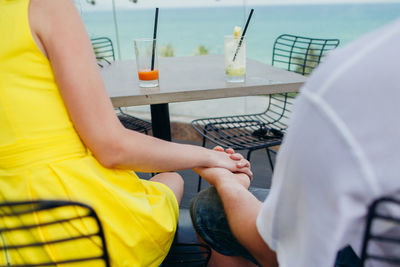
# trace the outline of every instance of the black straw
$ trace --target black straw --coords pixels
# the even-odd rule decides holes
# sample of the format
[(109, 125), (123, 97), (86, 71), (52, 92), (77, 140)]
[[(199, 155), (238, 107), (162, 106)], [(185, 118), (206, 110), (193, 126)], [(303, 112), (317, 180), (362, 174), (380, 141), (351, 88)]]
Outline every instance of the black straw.
[(245, 27), (241, 36), (241, 37), (240, 41), (236, 50), (233, 58), (233, 63), (235, 60), (242, 43), (244, 37), (246, 33), (247, 29), (248, 26), (253, 13), (254, 9), (251, 9), (249, 16), (245, 25)]
[(154, 27), (153, 40), (152, 55), (151, 70), (154, 70), (155, 52), (156, 44), (157, 30), (158, 18), (158, 14), (159, 8), (157, 7), (155, 11), (155, 18)]

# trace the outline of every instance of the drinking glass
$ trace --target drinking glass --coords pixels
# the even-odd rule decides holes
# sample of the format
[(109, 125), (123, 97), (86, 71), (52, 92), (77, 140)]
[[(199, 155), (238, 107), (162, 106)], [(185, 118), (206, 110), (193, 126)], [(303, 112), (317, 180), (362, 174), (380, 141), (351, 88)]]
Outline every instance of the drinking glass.
[(225, 65), (225, 76), (227, 82), (244, 82), (246, 74), (246, 37), (234, 36), (224, 36), (224, 43)]
[(146, 38), (141, 39), (134, 39), (134, 47), (135, 51), (138, 74), (139, 82), (139, 87), (155, 87), (159, 85), (158, 59), (156, 39)]

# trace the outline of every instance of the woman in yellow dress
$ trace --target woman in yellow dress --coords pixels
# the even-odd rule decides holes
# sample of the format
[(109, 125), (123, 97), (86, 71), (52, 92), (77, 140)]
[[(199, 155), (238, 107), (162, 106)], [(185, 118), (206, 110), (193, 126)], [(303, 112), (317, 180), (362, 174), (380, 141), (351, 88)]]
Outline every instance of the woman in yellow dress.
[[(59, 199), (76, 200), (90, 205), (96, 210), (104, 227), (112, 266), (159, 266), (171, 246), (177, 224), (179, 203), (183, 193), (183, 180), (179, 175), (170, 171), (200, 167), (222, 167), (234, 172), (244, 172), (251, 175), (248, 162), (239, 156), (189, 145), (176, 144), (164, 141), (126, 129), (121, 124), (115, 114), (98, 69), (88, 35), (72, 0), (0, 0), (0, 125), (0, 197), (4, 200)], [(162, 172), (148, 181), (139, 179), (133, 171)], [(49, 250), (50, 256), (56, 258), (56, 252)]]

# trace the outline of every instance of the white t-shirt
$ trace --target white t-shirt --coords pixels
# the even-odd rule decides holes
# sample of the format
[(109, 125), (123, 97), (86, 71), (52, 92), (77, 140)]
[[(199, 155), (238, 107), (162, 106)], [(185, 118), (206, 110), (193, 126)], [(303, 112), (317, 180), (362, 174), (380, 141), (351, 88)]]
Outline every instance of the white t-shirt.
[(279, 153), (271, 191), (257, 219), (258, 230), (265, 241), (277, 254), (280, 267), (333, 267), (338, 250), (350, 243), (356, 252), (360, 252), (368, 205), (376, 198), (385, 195), (400, 195), (400, 20), (391, 24), (331, 53), (312, 75), (302, 90), (295, 104), (295, 111), (291, 119), (288, 130)]

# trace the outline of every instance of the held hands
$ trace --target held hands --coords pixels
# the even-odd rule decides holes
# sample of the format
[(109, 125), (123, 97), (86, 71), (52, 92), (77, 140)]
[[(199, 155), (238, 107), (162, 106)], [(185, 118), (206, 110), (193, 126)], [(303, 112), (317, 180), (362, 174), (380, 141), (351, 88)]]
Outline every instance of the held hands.
[(233, 160), (233, 167), (227, 169), (225, 166), (221, 166), (217, 163), (215, 167), (205, 168), (194, 168), (193, 170), (201, 176), (211, 184), (217, 187), (221, 184), (225, 183), (229, 183), (236, 182), (240, 184), (246, 188), (248, 188), (253, 175), (250, 169), (250, 164), (240, 153), (235, 153), (233, 149), (227, 149), (225, 152), (222, 147), (218, 146), (212, 150), (222, 154), (217, 154), (220, 156), (228, 157), (231, 165)]
[(232, 148), (227, 148), (224, 152), (224, 150), (221, 146), (217, 146), (213, 148), (213, 150), (223, 154), (225, 156), (229, 156), (230, 161), (232, 161), (235, 163), (235, 167), (231, 169), (232, 168), (227, 168), (223, 166), (214, 166), (217, 167), (222, 167), (229, 170), (234, 173), (242, 173), (246, 174), (249, 178), (250, 180), (253, 178), (253, 174), (250, 169), (250, 162), (243, 157), (242, 154), (236, 153), (235, 152)]
[(253, 175), (250, 169), (250, 164), (240, 153), (235, 153), (233, 149), (228, 148), (225, 152), (221, 146), (217, 146), (213, 148), (212, 154), (211, 163), (208, 167), (217, 167), (224, 168), (234, 173), (243, 173), (247, 175), (251, 179)]

